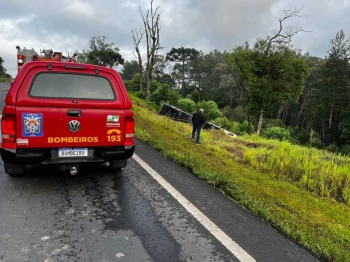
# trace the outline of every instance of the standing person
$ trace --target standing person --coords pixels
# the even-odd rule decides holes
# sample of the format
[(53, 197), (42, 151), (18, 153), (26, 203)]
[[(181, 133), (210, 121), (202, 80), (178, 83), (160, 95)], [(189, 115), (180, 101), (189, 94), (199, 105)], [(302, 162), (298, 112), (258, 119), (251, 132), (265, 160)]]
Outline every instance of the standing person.
[(201, 129), (203, 125), (205, 122), (205, 118), (203, 113), (204, 111), (204, 109), (201, 109), (195, 113), (194, 114), (192, 118), (192, 123), (193, 127), (192, 134), (192, 141), (194, 141), (195, 135), (195, 133), (197, 133), (196, 140), (196, 144), (199, 145), (200, 143), (200, 135)]

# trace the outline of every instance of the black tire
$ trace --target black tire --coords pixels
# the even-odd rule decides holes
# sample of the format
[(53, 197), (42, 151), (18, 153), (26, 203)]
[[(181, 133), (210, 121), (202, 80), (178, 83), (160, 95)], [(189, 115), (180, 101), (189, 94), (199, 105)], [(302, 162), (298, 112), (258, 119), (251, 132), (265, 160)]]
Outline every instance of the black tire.
[(26, 167), (27, 166), (23, 165), (12, 164), (4, 162), (4, 167), (5, 173), (9, 175), (10, 176), (20, 176), (24, 174), (25, 174), (26, 168)]

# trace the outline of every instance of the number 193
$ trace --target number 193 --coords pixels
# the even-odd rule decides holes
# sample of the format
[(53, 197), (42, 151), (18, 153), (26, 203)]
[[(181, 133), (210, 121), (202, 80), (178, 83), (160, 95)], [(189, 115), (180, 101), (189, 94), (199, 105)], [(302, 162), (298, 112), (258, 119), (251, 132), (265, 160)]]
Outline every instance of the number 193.
[(112, 136), (107, 136), (108, 142), (117, 142), (121, 141), (121, 136), (119, 135), (115, 136), (117, 135), (110, 135)]

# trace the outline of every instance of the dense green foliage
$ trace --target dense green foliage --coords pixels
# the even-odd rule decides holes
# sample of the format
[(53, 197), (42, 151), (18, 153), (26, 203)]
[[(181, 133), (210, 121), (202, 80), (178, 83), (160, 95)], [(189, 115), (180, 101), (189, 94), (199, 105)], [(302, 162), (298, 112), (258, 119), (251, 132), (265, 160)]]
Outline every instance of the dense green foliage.
[(116, 47), (114, 47), (114, 43), (105, 43), (106, 36), (100, 37), (92, 37), (89, 41), (89, 50), (83, 50), (82, 52), (78, 52), (78, 61), (86, 63), (94, 64), (95, 65), (99, 65), (112, 68), (120, 64), (124, 65), (124, 60), (119, 53), (119, 49)]
[(182, 110), (191, 114), (195, 113), (196, 109), (196, 105), (194, 101), (188, 98), (184, 98), (186, 99), (179, 99), (178, 101), (178, 105), (177, 107)]
[(137, 61), (133, 60), (134, 61), (125, 61), (122, 72), (120, 73), (123, 79), (126, 80), (130, 80), (132, 79), (134, 75), (139, 73), (139, 66)]
[(0, 59), (0, 82), (12, 81), (11, 80), (11, 75), (8, 74), (6, 69), (3, 65), (4, 61), (1, 56)]

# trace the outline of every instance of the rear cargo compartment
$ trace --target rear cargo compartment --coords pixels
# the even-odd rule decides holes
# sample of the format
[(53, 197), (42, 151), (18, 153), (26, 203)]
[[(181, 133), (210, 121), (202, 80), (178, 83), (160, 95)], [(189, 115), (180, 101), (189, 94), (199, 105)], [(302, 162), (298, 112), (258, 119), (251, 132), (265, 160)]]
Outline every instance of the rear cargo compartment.
[[(103, 146), (119, 146), (124, 144), (124, 110), (119, 110), (107, 111), (100, 109), (88, 109), (72, 110), (64, 108), (50, 108), (28, 107), (17, 107), (16, 112), (16, 124), (17, 144), (18, 148), (70, 148), (73, 146), (79, 149), (72, 153), (65, 151), (60, 151), (62, 157), (73, 155), (71, 156), (86, 156), (86, 147)], [(111, 120), (113, 116), (113, 123)]]

